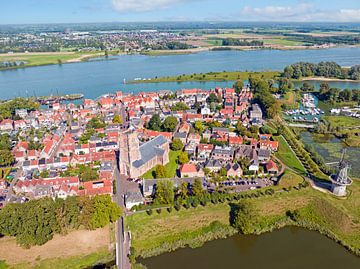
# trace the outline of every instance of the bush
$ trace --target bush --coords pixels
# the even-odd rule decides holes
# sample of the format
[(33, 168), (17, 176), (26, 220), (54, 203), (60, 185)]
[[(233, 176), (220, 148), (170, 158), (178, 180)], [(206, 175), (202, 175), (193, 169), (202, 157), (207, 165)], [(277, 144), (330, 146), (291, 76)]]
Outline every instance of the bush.
[(155, 210), (157, 211), (156, 212), (159, 214), (160, 214), (162, 210), (163, 209), (159, 208)]
[(147, 211), (146, 209), (146, 212), (149, 216), (152, 215), (153, 212), (152, 209), (148, 209)]
[(168, 207), (167, 210), (170, 214), (171, 213), (173, 209), (173, 207)]

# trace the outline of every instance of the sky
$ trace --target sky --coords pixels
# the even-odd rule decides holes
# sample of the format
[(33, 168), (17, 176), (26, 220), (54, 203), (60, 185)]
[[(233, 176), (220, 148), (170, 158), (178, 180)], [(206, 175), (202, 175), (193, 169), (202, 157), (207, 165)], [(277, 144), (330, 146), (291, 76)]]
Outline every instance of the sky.
[(0, 0), (0, 24), (52, 23), (106, 22), (163, 21), (270, 21), (303, 22), (360, 22), (360, 0), (242, 0)]

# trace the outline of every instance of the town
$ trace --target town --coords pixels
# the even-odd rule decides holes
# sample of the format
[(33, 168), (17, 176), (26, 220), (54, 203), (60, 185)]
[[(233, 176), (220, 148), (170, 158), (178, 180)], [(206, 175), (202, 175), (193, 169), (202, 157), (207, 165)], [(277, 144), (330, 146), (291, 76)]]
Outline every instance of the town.
[(124, 191), (126, 208), (130, 210), (137, 205), (151, 202), (150, 198), (154, 196), (157, 181), (166, 178), (174, 182), (174, 186), (180, 186), (182, 182), (190, 183), (197, 179), (201, 179), (204, 189), (236, 192), (275, 185), (285, 166), (272, 154), (278, 150), (278, 141), (274, 141), (271, 134), (262, 131), (264, 119), (260, 106), (253, 102), (253, 92), (246, 86), (237, 91), (233, 88), (217, 88), (213, 90), (189, 89), (180, 90), (174, 93), (166, 91), (158, 93), (146, 92), (125, 95), (121, 91), (100, 97), (96, 100), (84, 99), (81, 104), (67, 103), (51, 103), (49, 107), (31, 110), (15, 109), (16, 120), (4, 119), (0, 124), (2, 135), (8, 137), (16, 164), (1, 181), (2, 204), (9, 202), (22, 202), (43, 197), (64, 198), (71, 196), (106, 194), (115, 194), (114, 171), (119, 167), (121, 173), (127, 176), (129, 189)]

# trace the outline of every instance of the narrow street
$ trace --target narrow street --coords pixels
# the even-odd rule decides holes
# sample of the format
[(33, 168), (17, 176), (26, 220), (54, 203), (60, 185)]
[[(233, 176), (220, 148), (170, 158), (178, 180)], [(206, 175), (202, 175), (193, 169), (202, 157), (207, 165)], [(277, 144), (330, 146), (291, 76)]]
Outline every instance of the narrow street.
[[(124, 218), (122, 215), (117, 222), (116, 227), (116, 261), (118, 269), (130, 269), (131, 265), (128, 256), (130, 252), (130, 239), (125, 229)], [(115, 171), (116, 189), (116, 193), (114, 199), (123, 210), (125, 216), (126, 213), (126, 209), (125, 205), (124, 196), (126, 192), (126, 177), (121, 175), (118, 169), (116, 167)]]

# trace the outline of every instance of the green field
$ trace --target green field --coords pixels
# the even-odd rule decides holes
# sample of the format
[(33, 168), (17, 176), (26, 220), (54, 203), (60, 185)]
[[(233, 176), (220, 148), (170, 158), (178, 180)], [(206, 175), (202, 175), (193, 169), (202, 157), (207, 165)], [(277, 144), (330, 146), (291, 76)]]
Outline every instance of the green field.
[[(177, 159), (181, 151), (174, 151), (170, 150), (169, 155), (169, 163), (165, 165), (165, 166), (167, 173), (167, 177), (172, 178), (176, 176), (176, 171), (178, 166), (177, 161)], [(154, 168), (148, 171), (143, 175), (142, 174), (142, 178), (149, 179), (154, 179), (153, 173), (155, 170), (155, 166)]]
[(130, 83), (144, 83), (167, 82), (176, 82), (197, 81), (226, 81), (247, 80), (250, 75), (255, 76), (264, 76), (265, 79), (271, 79), (280, 75), (280, 73), (275, 71), (253, 72), (244, 72), (238, 71), (230, 72), (224, 71), (222, 72), (196, 73), (192, 74), (184, 74), (176, 76), (162, 77), (157, 77), (149, 79), (150, 80), (133, 81)]
[(323, 119), (327, 121), (334, 127), (342, 127), (346, 128), (350, 127), (352, 128), (356, 127), (360, 127), (360, 119), (351, 117), (343, 116), (324, 116)]
[(279, 145), (278, 152), (275, 153), (276, 157), (280, 159), (286, 166), (300, 173), (305, 173), (306, 171), (302, 164), (301, 163), (298, 159), (293, 151), (286, 142), (284, 138), (281, 136), (277, 136), (279, 137), (274, 137), (275, 140), (279, 141)]
[(15, 68), (47, 65), (65, 63), (73, 61), (83, 61), (93, 57), (104, 56), (104, 52), (96, 52), (65, 52), (43, 53), (17, 53), (12, 55), (10, 54), (0, 54), (0, 62), (7, 61), (13, 62), (16, 61), (21, 61), (26, 62), (24, 66), (13, 67)]
[(301, 46), (305, 44), (304, 42), (294, 41), (281, 38), (273, 38), (269, 39), (264, 39), (264, 44), (274, 45), (291, 46)]

